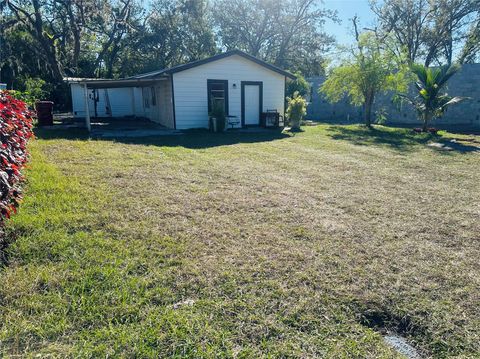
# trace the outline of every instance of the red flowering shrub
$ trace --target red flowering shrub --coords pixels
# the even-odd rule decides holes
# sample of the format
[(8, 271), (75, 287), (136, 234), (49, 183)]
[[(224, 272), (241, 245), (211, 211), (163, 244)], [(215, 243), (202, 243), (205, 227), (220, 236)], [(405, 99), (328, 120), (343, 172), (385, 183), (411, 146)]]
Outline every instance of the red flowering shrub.
[[(5, 218), (9, 218), (12, 211), (15, 212), (21, 197), (21, 184), (24, 179), (21, 171), (27, 160), (28, 155), (26, 147), (28, 141), (33, 135), (32, 129), (34, 113), (30, 111), (25, 103), (12, 97), (7, 91), (0, 91), (0, 139), (1, 143), (0, 150), (0, 226), (2, 226)], [(0, 246), (2, 242), (0, 238)]]

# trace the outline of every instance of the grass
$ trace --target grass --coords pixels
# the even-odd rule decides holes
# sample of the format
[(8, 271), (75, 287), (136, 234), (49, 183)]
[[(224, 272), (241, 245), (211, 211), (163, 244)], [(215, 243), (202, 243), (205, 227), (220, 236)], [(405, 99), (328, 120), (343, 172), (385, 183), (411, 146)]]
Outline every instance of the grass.
[(28, 172), (28, 190), (18, 215), (9, 223), (8, 232), (17, 239), (8, 249), (9, 265), (0, 270), (0, 357), (203, 357), (270, 358), (279, 357), (380, 358), (399, 357), (383, 341), (376, 327), (385, 327), (399, 331), (426, 355), (438, 358), (480, 356), (479, 266), (480, 248), (480, 156), (477, 152), (439, 151), (425, 145), (429, 140), (443, 141), (430, 135), (413, 135), (409, 130), (380, 127), (369, 133), (360, 126), (321, 126), (293, 135), (275, 133), (219, 135), (196, 133), (179, 136), (110, 141), (90, 140), (81, 135), (41, 132), (31, 146), (32, 158)]

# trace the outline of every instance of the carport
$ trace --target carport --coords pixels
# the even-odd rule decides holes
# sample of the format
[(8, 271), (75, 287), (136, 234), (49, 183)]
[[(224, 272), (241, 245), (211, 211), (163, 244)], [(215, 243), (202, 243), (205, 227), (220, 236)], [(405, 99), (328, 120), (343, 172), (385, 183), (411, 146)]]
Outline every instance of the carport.
[[(95, 105), (95, 117), (99, 118), (106, 117), (121, 117), (124, 122), (130, 120), (137, 118), (143, 118), (164, 126), (168, 128), (168, 124), (161, 121), (161, 113), (160, 106), (167, 107), (161, 109), (168, 112), (168, 103), (171, 102), (160, 97), (167, 95), (162, 93), (161, 89), (165, 88), (170, 82), (167, 76), (154, 78), (130, 78), (114, 80), (105, 79), (70, 78), (64, 79), (71, 85), (72, 98), (74, 113), (74, 117), (80, 118), (84, 118), (86, 129), (91, 132), (92, 126), (91, 122), (93, 106)], [(99, 101), (98, 90), (103, 90), (106, 100)], [(102, 111), (97, 115), (97, 103), (101, 103), (103, 107)], [(78, 110), (83, 108), (83, 112)]]

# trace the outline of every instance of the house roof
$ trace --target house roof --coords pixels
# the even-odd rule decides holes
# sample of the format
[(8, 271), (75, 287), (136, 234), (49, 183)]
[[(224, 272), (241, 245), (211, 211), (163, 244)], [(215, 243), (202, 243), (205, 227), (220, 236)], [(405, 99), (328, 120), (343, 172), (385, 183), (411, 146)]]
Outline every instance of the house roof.
[(278, 73), (292, 79), (296, 79), (296, 76), (291, 73), (257, 58), (242, 51), (238, 50), (232, 50), (219, 54), (215, 55), (211, 57), (199, 60), (165, 69), (150, 72), (130, 77), (131, 78), (139, 79), (146, 78), (153, 78), (165, 75), (168, 75), (186, 70), (195, 67), (208, 63), (232, 56), (237, 55), (247, 59), (256, 63), (270, 70)]
[(92, 88), (117, 87), (126, 87), (146, 85), (165, 78), (172, 74), (205, 64), (225, 58), (235, 55), (240, 56), (256, 63), (270, 70), (292, 79), (296, 79), (296, 76), (291, 73), (257, 58), (242, 51), (238, 50), (231, 50), (211, 57), (185, 64), (175, 66), (170, 68), (158, 70), (120, 79), (109, 79), (87, 78), (64, 78), (64, 80), (70, 83), (77, 83), (88, 84), (88, 86)]

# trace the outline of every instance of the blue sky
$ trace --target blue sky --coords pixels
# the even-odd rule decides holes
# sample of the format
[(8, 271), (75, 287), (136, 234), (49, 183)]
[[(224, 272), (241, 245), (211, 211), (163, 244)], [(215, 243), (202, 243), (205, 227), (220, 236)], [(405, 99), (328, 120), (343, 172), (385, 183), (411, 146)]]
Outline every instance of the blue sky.
[(330, 21), (325, 24), (325, 31), (329, 34), (334, 35), (340, 45), (343, 45), (352, 43), (354, 39), (353, 34), (353, 27), (350, 19), (357, 15), (359, 19), (361, 27), (367, 27), (372, 25), (374, 21), (374, 15), (370, 9), (368, 2), (368, 0), (324, 0), (324, 6), (328, 9), (337, 10), (339, 19), (341, 20), (341, 24), (336, 24)]

